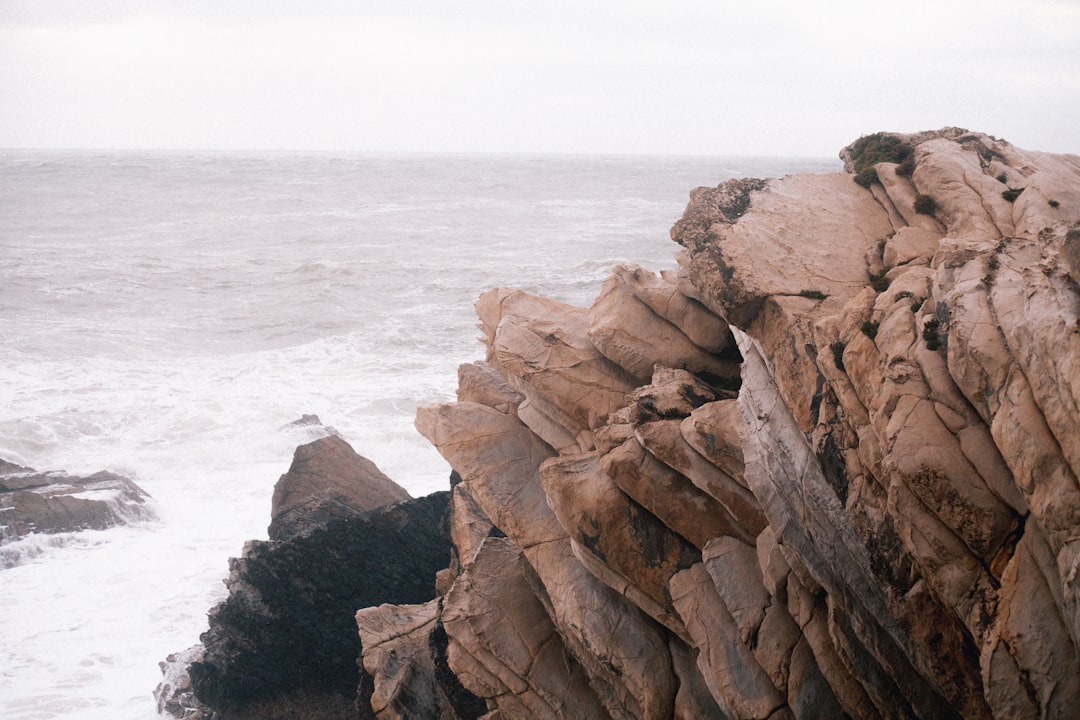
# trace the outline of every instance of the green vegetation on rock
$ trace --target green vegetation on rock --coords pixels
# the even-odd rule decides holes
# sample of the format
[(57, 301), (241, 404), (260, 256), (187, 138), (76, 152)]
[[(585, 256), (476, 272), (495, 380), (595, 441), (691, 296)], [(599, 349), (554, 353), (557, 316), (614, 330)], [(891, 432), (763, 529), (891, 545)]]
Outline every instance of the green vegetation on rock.
[(868, 187), (878, 179), (875, 166), (881, 162), (897, 163), (896, 174), (906, 177), (910, 176), (914, 168), (914, 147), (909, 143), (898, 136), (886, 133), (876, 133), (859, 138), (851, 145), (850, 150), (856, 182), (864, 187)]

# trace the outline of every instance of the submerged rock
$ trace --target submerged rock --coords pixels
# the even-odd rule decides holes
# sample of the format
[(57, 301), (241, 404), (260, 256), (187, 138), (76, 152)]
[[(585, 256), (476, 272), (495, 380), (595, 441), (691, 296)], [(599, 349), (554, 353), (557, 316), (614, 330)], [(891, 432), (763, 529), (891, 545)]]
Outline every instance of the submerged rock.
[(11, 542), (32, 533), (51, 534), (91, 529), (101, 530), (124, 523), (156, 519), (156, 514), (149, 503), (150, 497), (130, 479), (104, 470), (88, 476), (74, 476), (59, 472), (41, 472), (0, 460), (0, 544)]

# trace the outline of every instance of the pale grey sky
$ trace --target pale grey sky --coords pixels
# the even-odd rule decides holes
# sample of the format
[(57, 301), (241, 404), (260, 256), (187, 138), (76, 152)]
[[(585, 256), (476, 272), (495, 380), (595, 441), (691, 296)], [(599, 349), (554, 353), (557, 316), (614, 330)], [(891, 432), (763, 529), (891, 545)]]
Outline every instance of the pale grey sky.
[(160, 148), (621, 153), (830, 156), (862, 134), (880, 130), (913, 131), (955, 125), (991, 133), (1028, 149), (1080, 153), (1080, 0), (906, 0), (894, 4), (847, 0), (673, 0), (653, 2), (626, 0), (295, 1), (291, 0), (0, 0), (0, 147)]

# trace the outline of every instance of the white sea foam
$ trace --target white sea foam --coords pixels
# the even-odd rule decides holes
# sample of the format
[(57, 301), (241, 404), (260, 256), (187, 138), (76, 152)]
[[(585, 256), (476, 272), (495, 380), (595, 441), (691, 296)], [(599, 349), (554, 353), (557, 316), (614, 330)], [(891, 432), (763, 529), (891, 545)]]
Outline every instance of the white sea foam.
[(0, 716), (8, 720), (144, 720), (156, 716), (151, 692), (160, 677), (157, 662), (197, 641), (208, 609), (223, 596), (227, 561), (250, 538), (265, 537), (273, 484), (290, 463), (293, 448), (326, 430), (287, 424), (312, 412), (416, 496), (447, 487), (448, 466), (411, 426), (416, 406), (453, 399), (458, 364), (480, 358), (472, 303), (489, 286), (514, 286), (586, 306), (615, 262), (634, 261), (654, 269), (674, 266), (675, 247), (666, 236), (694, 186), (715, 184), (735, 174), (772, 175), (831, 167), (832, 163), (643, 158), (267, 155), (0, 153), (0, 403), (0, 458), (28, 466), (84, 474), (106, 469), (127, 475), (153, 496), (158, 520), (115, 529), (25, 538), (0, 549), (16, 566), (0, 571)]

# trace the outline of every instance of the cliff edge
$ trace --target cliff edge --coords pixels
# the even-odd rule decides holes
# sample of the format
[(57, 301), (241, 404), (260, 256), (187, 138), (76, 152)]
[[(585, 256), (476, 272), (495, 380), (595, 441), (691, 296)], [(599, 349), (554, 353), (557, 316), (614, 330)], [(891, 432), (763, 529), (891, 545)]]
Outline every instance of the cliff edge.
[[(736, 181), (696, 190), (671, 236), (681, 246), (679, 270), (657, 275), (633, 266), (618, 267), (590, 308), (576, 308), (510, 288), (488, 291), (476, 303), (487, 357), (460, 369), (458, 401), (420, 409), (415, 424), (463, 478), (450, 497), (452, 560), (436, 581), (440, 596), (425, 604), (361, 609), (357, 616), (375, 716), (456, 718), (1066, 718), (1080, 703), (1080, 157), (1025, 151), (988, 135), (952, 128), (912, 135), (878, 133), (843, 150), (844, 173)], [(471, 695), (465, 703), (437, 690), (449, 671)]]

